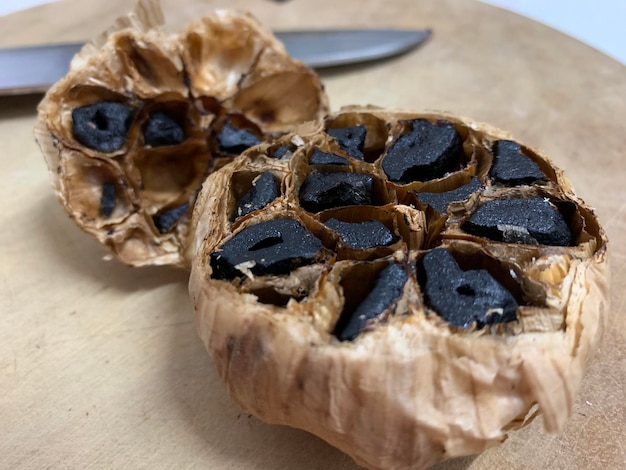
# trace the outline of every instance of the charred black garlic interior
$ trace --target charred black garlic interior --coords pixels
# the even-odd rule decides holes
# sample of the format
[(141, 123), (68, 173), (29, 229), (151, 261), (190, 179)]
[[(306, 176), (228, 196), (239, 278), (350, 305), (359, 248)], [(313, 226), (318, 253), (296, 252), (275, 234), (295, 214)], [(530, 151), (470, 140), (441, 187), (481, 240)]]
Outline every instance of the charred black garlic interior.
[[(208, 257), (214, 279), (232, 282), (245, 292), (262, 292), (263, 301), (282, 309), (288, 304), (284, 296), (267, 296), (283, 279), (291, 285), (298, 276), (316, 279), (290, 298), (300, 303), (317, 302), (324, 283), (334, 283), (344, 301), (325, 330), (339, 341), (352, 342), (387, 324), (423, 312), (424, 320), (447, 326), (456, 332), (483, 331), (487, 334), (515, 334), (521, 313), (543, 308), (546, 296), (533, 280), (525, 279), (521, 265), (544, 255), (563, 253), (576, 248), (585, 235), (582, 223), (574, 223), (583, 216), (567, 208), (572, 206), (538, 156), (514, 141), (497, 139), (464, 125), (461, 121), (426, 115), (385, 121), (377, 115), (349, 112), (330, 119), (322, 133), (301, 136), (298, 146), (286, 137), (267, 150), (267, 172), (257, 162), (252, 184), (242, 184), (242, 176), (232, 175), (234, 216)], [(278, 153), (289, 156), (285, 159), (276, 158)]]

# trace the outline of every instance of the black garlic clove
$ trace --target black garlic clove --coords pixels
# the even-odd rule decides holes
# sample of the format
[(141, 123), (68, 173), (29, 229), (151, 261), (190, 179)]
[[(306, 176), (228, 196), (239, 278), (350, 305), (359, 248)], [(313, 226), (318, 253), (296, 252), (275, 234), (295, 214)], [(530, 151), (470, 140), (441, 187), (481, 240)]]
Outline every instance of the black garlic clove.
[(323, 248), (321, 241), (302, 225), (298, 222), (290, 219), (274, 219), (250, 226), (237, 233), (220, 246), (210, 257), (210, 264), (213, 270), (212, 277), (216, 279), (231, 280), (244, 277), (248, 273), (257, 276), (287, 274), (296, 268), (314, 263), (318, 259)]
[(225, 121), (221, 130), (216, 137), (220, 151), (227, 154), (236, 155), (242, 153), (247, 149), (260, 143), (260, 139), (252, 132), (246, 129), (237, 129), (231, 126), (230, 121)]
[(493, 153), (494, 161), (489, 173), (493, 181), (505, 185), (510, 186), (529, 185), (538, 181), (545, 181), (546, 177), (537, 164), (529, 157), (523, 154), (520, 145), (513, 141), (505, 140), (495, 141), (493, 148)]
[(72, 130), (74, 138), (80, 143), (91, 149), (108, 153), (119, 150), (126, 142), (133, 115), (133, 111), (130, 107), (118, 102), (102, 101), (96, 103), (75, 108), (72, 112)]
[(153, 221), (159, 233), (164, 234), (170, 231), (173, 227), (179, 220), (187, 211), (189, 207), (189, 203), (185, 203), (177, 207), (164, 211), (153, 216)]
[(310, 158), (309, 163), (312, 165), (339, 165), (343, 166), (348, 165), (348, 161), (342, 157), (337, 155), (324, 152), (317, 148), (315, 148)]
[(462, 201), (467, 199), (481, 188), (481, 183), (476, 177), (472, 177), (470, 182), (456, 189), (440, 193), (420, 192), (416, 193), (417, 200), (423, 204), (429, 205), (439, 212), (441, 213), (445, 213), (449, 204), (453, 202)]
[(346, 151), (347, 154), (352, 157), (359, 160), (364, 160), (364, 148), (367, 130), (364, 125), (357, 125), (357, 126), (341, 128), (334, 128), (326, 130), (327, 135), (328, 134), (336, 140), (342, 150)]
[(309, 174), (300, 190), (300, 202), (302, 207), (309, 212), (317, 212), (336, 207), (356, 205), (371, 205), (373, 200), (373, 177), (365, 174), (341, 172), (333, 173), (325, 173), (314, 171)]
[(408, 278), (408, 274), (404, 268), (398, 264), (392, 263), (382, 270), (376, 279), (374, 285), (365, 298), (352, 313), (348, 312), (342, 314), (333, 334), (341, 341), (351, 341), (355, 339), (363, 329), (367, 327), (368, 323), (381, 315), (391, 308), (395, 307), (395, 303), (401, 295)]
[(151, 114), (148, 119), (143, 128), (145, 146), (157, 147), (181, 144), (185, 139), (184, 131), (179, 123), (163, 111), (158, 111)]
[(235, 212), (235, 218), (238, 218), (265, 207), (273, 201), (281, 194), (277, 183), (272, 173), (268, 171), (261, 174), (254, 179), (252, 183), (252, 188), (245, 193), (238, 203)]
[(280, 146), (274, 150), (271, 156), (271, 158), (277, 159), (281, 159), (285, 157), (291, 150), (288, 146)]
[(382, 168), (392, 182), (409, 183), (415, 181), (426, 181), (442, 177), (447, 173), (455, 170), (462, 155), (462, 139), (452, 124), (443, 120), (435, 124), (419, 119), (412, 121), (412, 131), (399, 137), (387, 151), (382, 160)]
[(100, 214), (105, 218), (109, 218), (112, 214), (115, 208), (116, 204), (116, 197), (115, 184), (110, 182), (105, 182), (102, 186), (102, 190), (100, 202)]
[(392, 233), (385, 225), (378, 221), (374, 220), (365, 221), (360, 223), (350, 223), (331, 218), (325, 222), (325, 225), (339, 234), (342, 241), (348, 246), (354, 249), (363, 250), (373, 248), (379, 246), (390, 246), (394, 241), (394, 237)]
[(510, 199), (488, 201), (483, 205), (463, 224), (462, 229), (468, 233), (494, 240), (508, 243), (557, 246), (572, 246), (575, 242), (573, 235), (563, 215), (549, 202), (543, 198), (514, 198)]
[(467, 328), (474, 325), (478, 328), (497, 323), (504, 323), (517, 320), (516, 310), (518, 305), (512, 294), (493, 278), (487, 270), (473, 270), (465, 271), (461, 270), (455, 259), (447, 250), (440, 248), (431, 251), (424, 256), (421, 263), (424, 299), (426, 305), (454, 327)]

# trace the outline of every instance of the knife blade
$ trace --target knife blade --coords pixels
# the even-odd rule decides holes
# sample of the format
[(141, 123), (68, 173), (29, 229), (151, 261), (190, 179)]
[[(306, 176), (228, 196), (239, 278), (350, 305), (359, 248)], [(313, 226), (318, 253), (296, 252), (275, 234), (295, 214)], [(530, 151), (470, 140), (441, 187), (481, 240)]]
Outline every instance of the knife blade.
[[(431, 30), (356, 29), (354, 30), (320, 30), (275, 32), (276, 37), (282, 41), (290, 55), (302, 61), (312, 68), (323, 68), (367, 62), (395, 56), (409, 51), (427, 40), (431, 34)], [(0, 49), (0, 95), (12, 95), (44, 92), (68, 72), (71, 59), (82, 47), (84, 43), (71, 43)]]

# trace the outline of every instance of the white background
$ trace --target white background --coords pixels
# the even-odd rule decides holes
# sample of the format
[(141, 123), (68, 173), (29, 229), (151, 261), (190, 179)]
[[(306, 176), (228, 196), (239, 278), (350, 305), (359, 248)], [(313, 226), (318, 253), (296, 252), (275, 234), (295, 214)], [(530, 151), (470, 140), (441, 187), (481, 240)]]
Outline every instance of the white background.
[[(482, 0), (488, 3), (508, 9), (542, 22), (579, 39), (626, 64), (626, 0)], [(0, 15), (39, 4), (55, 0), (0, 0)]]

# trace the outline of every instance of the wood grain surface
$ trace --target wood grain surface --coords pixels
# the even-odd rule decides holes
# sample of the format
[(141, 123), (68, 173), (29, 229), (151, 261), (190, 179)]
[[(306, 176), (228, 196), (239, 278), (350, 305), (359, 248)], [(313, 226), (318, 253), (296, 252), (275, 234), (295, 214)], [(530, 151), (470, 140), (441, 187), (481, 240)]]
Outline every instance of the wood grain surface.
[[(310, 434), (284, 427), (269, 426), (240, 412), (228, 398), (194, 330), (184, 272), (166, 268), (132, 269), (104, 259), (105, 252), (67, 218), (53, 196), (46, 168), (31, 135), (39, 96), (0, 99), (0, 221), (0, 469), (84, 468), (107, 469), (148, 468), (350, 470), (358, 468), (349, 458)], [(564, 432), (558, 436), (543, 433), (541, 419), (514, 435), (501, 446), (479, 456), (442, 464), (438, 469), (626, 469), (626, 183), (626, 68), (591, 48), (535, 22), (471, 0), (331, 0), (255, 1), (165, 0), (164, 10), (173, 29), (219, 5), (249, 9), (273, 28), (352, 26), (432, 27), (435, 35), (426, 46), (402, 57), (366, 66), (345, 68), (323, 73), (333, 109), (346, 104), (374, 104), (390, 107), (448, 110), (510, 130), (519, 140), (541, 149), (566, 171), (580, 195), (594, 206), (611, 239), (612, 289), (609, 325)], [(131, 2), (122, 0), (65, 0), (0, 18), (0, 46), (88, 39), (131, 8)]]

